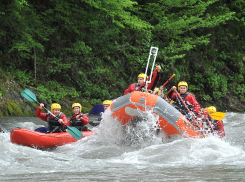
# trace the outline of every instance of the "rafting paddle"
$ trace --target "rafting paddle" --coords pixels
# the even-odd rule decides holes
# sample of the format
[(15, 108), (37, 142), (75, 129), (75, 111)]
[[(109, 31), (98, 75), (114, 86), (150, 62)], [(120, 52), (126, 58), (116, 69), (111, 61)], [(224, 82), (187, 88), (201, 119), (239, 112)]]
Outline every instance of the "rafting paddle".
[[(25, 90), (21, 92), (21, 95), (27, 99), (28, 101), (35, 102), (39, 104), (40, 104), (37, 100), (36, 95), (29, 90), (30, 89), (25, 89)], [(81, 138), (83, 135), (77, 128), (73, 127), (71, 127), (67, 125), (63, 122), (61, 123), (66, 126), (68, 131), (70, 135), (77, 139), (77, 140)], [(43, 107), (45, 110), (57, 119), (58, 119), (54, 114), (47, 109), (48, 108)]]
[(175, 78), (175, 74), (173, 74), (162, 86), (164, 87), (174, 76)]

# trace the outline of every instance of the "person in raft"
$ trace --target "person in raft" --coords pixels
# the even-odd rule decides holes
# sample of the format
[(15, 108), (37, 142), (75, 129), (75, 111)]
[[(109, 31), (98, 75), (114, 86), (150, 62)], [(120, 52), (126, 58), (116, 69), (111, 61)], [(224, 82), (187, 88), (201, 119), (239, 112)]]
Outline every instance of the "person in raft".
[[(93, 121), (89, 122), (90, 125), (95, 126), (99, 125), (102, 119), (102, 116), (103, 112), (101, 112), (99, 118), (95, 121)], [(105, 100), (105, 102), (104, 100), (102, 104), (104, 108), (104, 113), (107, 109), (108, 108), (109, 108), (112, 103), (112, 101), (110, 100)]]
[[(215, 120), (211, 118), (210, 114), (215, 113), (216, 111), (216, 107), (212, 106), (209, 107), (201, 109), (201, 111), (204, 116), (202, 119), (203, 121), (203, 127), (204, 131), (206, 134), (213, 133), (214, 135), (218, 135), (221, 138), (225, 136), (225, 134), (224, 125), (222, 120)], [(211, 127), (210, 125), (211, 123)]]
[[(145, 91), (143, 90), (144, 84), (144, 79), (148, 76), (143, 73), (142, 73), (138, 75), (138, 83), (134, 83), (129, 86), (129, 88), (124, 91), (124, 93), (125, 95), (132, 92), (137, 90), (140, 91)], [(161, 66), (156, 66), (157, 70), (157, 71), (158, 72), (153, 75), (151, 83), (147, 86), (147, 90), (149, 90), (153, 91), (155, 87), (156, 86), (158, 81), (160, 80), (160, 76)]]
[(173, 86), (171, 91), (170, 92), (168, 96), (170, 99), (174, 101), (174, 107), (178, 110), (188, 118), (191, 118), (189, 114), (193, 115), (195, 117), (200, 114), (200, 105), (197, 101), (194, 95), (193, 95), (188, 92), (187, 93), (188, 87), (188, 86), (187, 82), (183, 81), (182, 81), (178, 83), (178, 89), (180, 93), (180, 95), (182, 99), (183, 100), (190, 111), (190, 113), (188, 113), (188, 111), (185, 106), (182, 102), (180, 98), (178, 97), (176, 93), (174, 93), (174, 89), (177, 87)]
[(86, 125), (89, 123), (89, 119), (88, 119), (87, 115), (82, 113), (82, 107), (80, 103), (74, 103), (72, 106), (73, 111), (73, 115), (72, 116), (69, 120), (71, 126), (75, 127), (80, 131), (89, 131)]
[(160, 86), (160, 88), (156, 87), (155, 88), (153, 94), (160, 96), (162, 98), (164, 98), (163, 87), (164, 86)]
[(35, 113), (35, 116), (48, 123), (48, 129), (47, 133), (56, 133), (65, 132), (66, 130), (66, 126), (60, 123), (63, 122), (67, 125), (70, 126), (70, 121), (69, 123), (64, 113), (61, 112), (61, 108), (60, 104), (56, 103), (53, 103), (51, 106), (51, 111), (56, 117), (49, 113), (41, 113), (42, 109), (43, 109), (44, 105), (42, 102), (39, 107), (37, 109)]

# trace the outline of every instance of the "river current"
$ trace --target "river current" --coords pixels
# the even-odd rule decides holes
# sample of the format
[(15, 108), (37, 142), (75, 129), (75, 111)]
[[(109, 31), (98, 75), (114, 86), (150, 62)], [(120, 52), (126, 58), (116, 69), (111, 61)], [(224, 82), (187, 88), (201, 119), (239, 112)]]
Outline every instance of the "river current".
[[(77, 142), (52, 149), (42, 150), (14, 144), (10, 142), (10, 131), (17, 126), (35, 130), (34, 129), (45, 125), (46, 123), (35, 117), (0, 117), (0, 126), (4, 132), (0, 132), (0, 181), (106, 181), (113, 181), (117, 182), (124, 181), (175, 181), (179, 182), (190, 181), (245, 181), (245, 114), (235, 113), (227, 113), (223, 121), (225, 126), (226, 136), (222, 139), (215, 137), (209, 137), (201, 139), (188, 139), (186, 138), (170, 141), (162, 134), (155, 135), (156, 130), (149, 130), (149, 124), (143, 122), (136, 130), (128, 126), (124, 127), (110, 116), (110, 112), (106, 112), (102, 123), (97, 127), (90, 129), (95, 130), (96, 134), (83, 139)], [(155, 123), (154, 118), (151, 123)]]

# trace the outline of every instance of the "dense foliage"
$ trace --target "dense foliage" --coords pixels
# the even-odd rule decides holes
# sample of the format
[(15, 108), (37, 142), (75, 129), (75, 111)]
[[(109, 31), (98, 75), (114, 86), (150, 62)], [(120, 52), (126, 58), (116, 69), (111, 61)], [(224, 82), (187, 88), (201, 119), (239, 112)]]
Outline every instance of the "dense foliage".
[(175, 72), (175, 78), (167, 85), (168, 89), (183, 79), (190, 84), (190, 91), (198, 95), (199, 100), (214, 101), (227, 95), (231, 95), (245, 101), (244, 63), (245, 59), (245, 23), (244, 14), (245, 2), (241, 0), (138, 0), (53, 0), (47, 1), (14, 0), (0, 2), (0, 58), (1, 72), (8, 72), (24, 86), (39, 91), (39, 97), (50, 102), (57, 101), (65, 97), (75, 98), (79, 97), (92, 104), (96, 104), (105, 99), (113, 99), (123, 94), (124, 89), (128, 87), (130, 83), (135, 82), (138, 74), (145, 71), (149, 50), (151, 46), (159, 47), (159, 51), (156, 64), (162, 65), (163, 69), (160, 85), (162, 84)]

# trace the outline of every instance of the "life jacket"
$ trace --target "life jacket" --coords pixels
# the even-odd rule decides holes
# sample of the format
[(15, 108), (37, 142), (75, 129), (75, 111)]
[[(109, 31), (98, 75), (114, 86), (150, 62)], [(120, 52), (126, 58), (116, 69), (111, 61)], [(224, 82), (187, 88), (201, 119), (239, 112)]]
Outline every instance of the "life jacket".
[[(173, 106), (181, 112), (181, 113), (185, 115), (188, 114), (188, 111), (185, 106), (182, 102), (179, 97), (176, 97), (175, 106)], [(194, 108), (190, 103), (185, 101), (185, 98), (191, 93), (187, 93), (187, 92), (183, 94), (179, 94), (184, 102), (185, 102), (186, 106), (188, 107), (191, 112)]]
[(76, 119), (76, 116), (78, 115), (82, 115), (82, 113), (77, 114), (73, 114), (71, 118), (70, 119), (71, 126), (75, 127), (80, 131), (87, 131), (87, 129), (86, 125), (84, 125), (82, 120), (80, 119)]
[(135, 90), (141, 91), (145, 91), (143, 90), (144, 86), (144, 84), (139, 90), (137, 89), (141, 86), (140, 85), (139, 83), (135, 83), (135, 89), (133, 90), (137, 91)]
[[(205, 134), (210, 135), (208, 134), (213, 134), (213, 132), (211, 128), (212, 127), (216, 135), (217, 131), (215, 129), (215, 124), (214, 126), (215, 122), (213, 119), (209, 118), (208, 117), (209, 121), (208, 123), (207, 119), (204, 119), (203, 122), (203, 129)], [(211, 123), (211, 127), (210, 125)]]
[(58, 116), (57, 114), (56, 118), (55, 116), (54, 118), (50, 118), (50, 113), (47, 114), (47, 115), (48, 131), (46, 132), (50, 133), (54, 133), (65, 132), (65, 129), (58, 121), (63, 114), (61, 111)]

